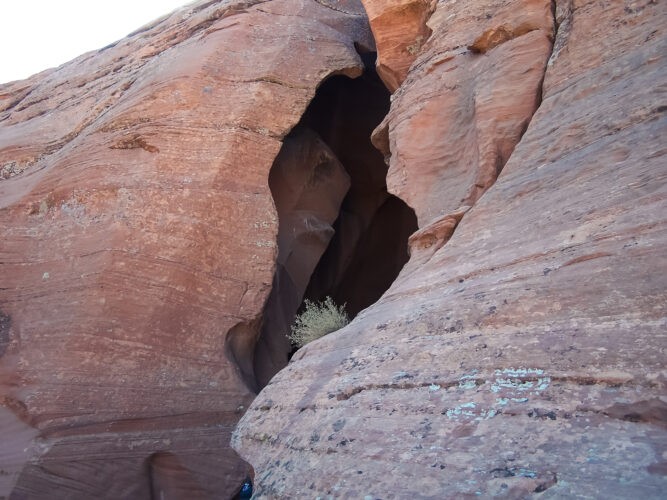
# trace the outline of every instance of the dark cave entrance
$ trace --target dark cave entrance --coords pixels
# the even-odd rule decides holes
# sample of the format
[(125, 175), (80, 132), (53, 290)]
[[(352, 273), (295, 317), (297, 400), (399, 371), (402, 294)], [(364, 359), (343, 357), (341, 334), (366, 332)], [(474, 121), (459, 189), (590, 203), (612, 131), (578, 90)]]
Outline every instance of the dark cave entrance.
[(269, 176), (269, 183), (279, 216), (278, 261), (271, 294), (265, 306), (260, 335), (254, 353), (254, 373), (258, 391), (265, 386), (273, 375), (287, 364), (291, 347), (286, 335), (304, 298), (320, 300), (330, 295), (338, 305), (345, 303), (350, 318), (377, 301), (393, 282), (408, 259), (408, 238), (417, 228), (416, 215), (404, 202), (387, 192), (386, 181), (387, 166), (381, 153), (371, 144), (370, 135), (389, 111), (390, 95), (375, 72), (375, 52), (362, 55), (366, 69), (361, 77), (353, 79), (340, 75), (332, 77), (322, 84), (300, 122), (286, 138)]

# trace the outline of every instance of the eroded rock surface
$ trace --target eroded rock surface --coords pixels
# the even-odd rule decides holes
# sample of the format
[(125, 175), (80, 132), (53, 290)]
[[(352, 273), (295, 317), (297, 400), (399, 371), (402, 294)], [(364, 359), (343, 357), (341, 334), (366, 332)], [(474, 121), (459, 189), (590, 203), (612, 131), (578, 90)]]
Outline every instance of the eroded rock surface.
[(249, 468), (229, 447), (231, 429), (254, 396), (247, 384), (261, 311), (270, 291), (276, 256), (277, 219), (268, 184), (268, 174), (285, 136), (300, 119), (319, 84), (331, 74), (360, 75), (364, 67), (355, 47), (370, 49), (373, 45), (363, 8), (355, 0), (252, 0), (248, 1), (203, 1), (184, 8), (110, 46), (27, 80), (0, 85), (0, 363), (0, 495), (15, 498), (226, 498), (240, 486)]
[(378, 73), (388, 88), (392, 93), (403, 83), (414, 60), (431, 33), (431, 29), (427, 26), (426, 22), (429, 18), (435, 5), (435, 0), (362, 0), (369, 17), (370, 24), (378, 47), (378, 54), (377, 67)]
[[(518, 0), (500, 3), (490, 0), (474, 2), (474, 8), (467, 2), (442, 3), (428, 22), (434, 30), (408, 79), (394, 97), (394, 106), (384, 122), (375, 133), (375, 142), (390, 158), (390, 169), (387, 180), (389, 188), (415, 209), (421, 228), (425, 227), (465, 206), (471, 206), (493, 184), (525, 130), (540, 101), (541, 84), (552, 47), (554, 24), (550, 0)], [(507, 30), (521, 35), (498, 44), (487, 52), (468, 49), (507, 25)], [(493, 13), (487, 18), (481, 13)]]
[(667, 13), (664, 3), (648, 0), (637, 1), (557, 0), (552, 12), (550, 2), (514, 0), (498, 2), (441, 0), (428, 23), (434, 30), (394, 100), (386, 125), (376, 133), (376, 142), (391, 156), (390, 187), (416, 209), (421, 233), (413, 242), (434, 242), (428, 255), (418, 250), (391, 289), (346, 328), (308, 345), (260, 394), (237, 427), (232, 444), (256, 469), (258, 498), (610, 498), (663, 498), (667, 447), (666, 353), (667, 197), (664, 139), (667, 128), (664, 105), (659, 100), (664, 85)]

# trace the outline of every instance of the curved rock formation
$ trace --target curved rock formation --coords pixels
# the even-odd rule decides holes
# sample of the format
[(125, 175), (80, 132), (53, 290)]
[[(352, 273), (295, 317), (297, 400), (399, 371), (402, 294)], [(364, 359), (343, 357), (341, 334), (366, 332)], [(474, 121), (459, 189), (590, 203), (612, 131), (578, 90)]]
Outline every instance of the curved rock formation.
[[(119, 42), (23, 81), (0, 85), (0, 496), (13, 499), (230, 498), (248, 475), (254, 476), (256, 498), (662, 498), (667, 470), (666, 332), (667, 328), (667, 188), (665, 166), (666, 107), (659, 100), (664, 90), (667, 10), (658, 0), (364, 0), (368, 17), (359, 0), (202, 0), (144, 27)], [(255, 392), (285, 363), (288, 346), (282, 334), (303, 295), (315, 298), (329, 293), (359, 314), (348, 327), (306, 346), (255, 398)], [(386, 117), (388, 93), (365, 67), (372, 63), (372, 29), (378, 42), (378, 73), (394, 96)], [(409, 262), (386, 293), (407, 257), (403, 244), (411, 230)], [(257, 341), (263, 323), (271, 333)]]
[(428, 23), (434, 30), (394, 99), (389, 117), (374, 138), (390, 157), (389, 186), (416, 210), (421, 230), (412, 239), (412, 259), (388, 292), (344, 329), (304, 347), (258, 396), (236, 429), (232, 445), (255, 467), (258, 498), (619, 498), (663, 498), (667, 463), (667, 411), (665, 333), (667, 329), (667, 255), (665, 157), (666, 109), (659, 100), (665, 69), (667, 11), (661, 2), (569, 0), (540, 0), (441, 0)]
[(247, 384), (262, 309), (269, 293), (275, 265), (277, 222), (267, 178), (284, 136), (298, 123), (318, 85), (331, 74), (360, 75), (364, 66), (354, 47), (372, 49), (373, 43), (364, 10), (356, 0), (199, 1), (145, 27), (117, 43), (25, 80), (0, 86), (0, 296), (0, 496), (14, 498), (185, 498), (219, 498), (233, 495), (250, 469), (228, 446), (231, 429), (255, 395)]
[(368, 14), (370, 23), (378, 48), (377, 72), (392, 93), (404, 82), (410, 68), (421, 48), (431, 34), (431, 30), (426, 24), (435, 6), (435, 0), (364, 0), (364, 6)]

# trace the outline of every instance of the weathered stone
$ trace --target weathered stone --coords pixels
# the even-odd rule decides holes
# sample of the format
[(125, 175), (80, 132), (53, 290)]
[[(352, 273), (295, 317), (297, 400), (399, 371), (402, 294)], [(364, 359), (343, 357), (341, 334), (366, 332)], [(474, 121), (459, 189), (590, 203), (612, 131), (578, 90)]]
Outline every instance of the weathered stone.
[[(471, 6), (469, 2), (442, 3), (428, 22), (434, 32), (405, 84), (394, 97), (394, 107), (375, 134), (378, 147), (390, 148), (384, 152), (390, 159), (390, 169), (387, 180), (389, 189), (403, 199), (415, 210), (421, 227), (425, 227), (465, 206), (471, 206), (495, 181), (527, 126), (540, 101), (541, 84), (551, 49), (554, 25), (550, 0), (515, 0), (501, 4), (488, 0)], [(512, 26), (516, 23), (526, 30), (523, 36), (507, 41), (486, 54), (475, 53), (465, 48), (481, 37), (476, 33), (493, 31), (493, 26)], [(511, 19), (520, 11), (519, 20)], [(489, 19), (481, 14), (491, 12)]]
[[(415, 208), (420, 228), (410, 239), (411, 259), (390, 290), (346, 328), (307, 346), (258, 396), (234, 433), (233, 445), (255, 468), (256, 498), (284, 498), (662, 498), (667, 467), (666, 260), (665, 106), (658, 101), (665, 77), (667, 10), (657, 0), (390, 0), (364, 0), (379, 46), (378, 70), (394, 97), (391, 111), (372, 137), (389, 164), (388, 188)], [(256, 344), (272, 282), (279, 303), (264, 316), (284, 328), (303, 291), (349, 300), (356, 313), (386, 289), (385, 279), (402, 266), (412, 214), (399, 199), (386, 193), (382, 156), (367, 149), (368, 134), (387, 99), (370, 79), (362, 92), (353, 84), (319, 85), (330, 75), (360, 76), (373, 41), (361, 5), (355, 0), (201, 1), (145, 27), (116, 44), (29, 79), (0, 86), (0, 495), (15, 498), (218, 498), (232, 495), (251, 468), (228, 447), (232, 429), (261, 386), (285, 360), (286, 339), (274, 335)], [(284, 139), (297, 123), (318, 132), (296, 142), (306, 152), (287, 165), (312, 168), (319, 153), (335, 171), (335, 189), (304, 190), (303, 175), (294, 193), (269, 189), (271, 165), (295, 145)], [(341, 163), (352, 181), (327, 252), (309, 276), (327, 241), (346, 184)], [(303, 115), (318, 86), (325, 104)]]
[(268, 173), (286, 135), (299, 120), (320, 83), (331, 74), (360, 75), (364, 66), (354, 47), (373, 47), (363, 7), (355, 0), (203, 1), (179, 10), (111, 46), (25, 80), (0, 86), (0, 187), (0, 352), (0, 470), (0, 495), (15, 498), (225, 498), (238, 488), (250, 468), (228, 447), (231, 429), (255, 395), (246, 383), (263, 306), (269, 294), (276, 258), (277, 219), (268, 184)]
[[(422, 233), (450, 239), (425, 258), (416, 254), (389, 291), (346, 328), (305, 346), (256, 398), (234, 433), (233, 446), (256, 467), (258, 498), (585, 498), (663, 498), (667, 446), (665, 373), (667, 198), (664, 139), (667, 128), (665, 109), (658, 99), (665, 72), (667, 10), (657, 1), (556, 1), (558, 28), (551, 54), (550, 2), (441, 1), (429, 22), (434, 31), (394, 100), (387, 122), (375, 135), (391, 156), (390, 187), (416, 209)], [(449, 235), (445, 218), (472, 204)], [(535, 19), (534, 29), (512, 39), (526, 19)], [(503, 167), (498, 180), (488, 172), (485, 164)]]
[(393, 93), (404, 81), (410, 68), (421, 48), (432, 32), (426, 23), (432, 12), (434, 1), (430, 0), (362, 0), (369, 17), (370, 24), (378, 47), (377, 71), (389, 90)]

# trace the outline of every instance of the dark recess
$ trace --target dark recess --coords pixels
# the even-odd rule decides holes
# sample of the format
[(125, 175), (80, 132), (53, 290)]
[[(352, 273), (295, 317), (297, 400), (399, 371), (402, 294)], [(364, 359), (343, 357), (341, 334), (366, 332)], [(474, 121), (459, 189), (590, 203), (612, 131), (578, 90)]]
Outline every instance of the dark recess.
[(320, 300), (329, 295), (339, 304), (346, 303), (351, 318), (378, 300), (393, 282), (408, 259), (407, 238), (417, 230), (417, 221), (413, 211), (403, 201), (387, 192), (386, 180), (387, 168), (383, 156), (370, 142), (370, 135), (389, 111), (390, 95), (375, 71), (375, 52), (362, 55), (367, 70), (362, 77), (354, 80), (341, 76), (334, 77), (324, 84), (304, 117), (303, 122), (319, 133), (345, 167), (352, 180), (351, 188), (343, 202), (338, 220), (334, 224), (335, 235), (313, 274), (304, 298)]
[[(375, 53), (362, 54), (366, 69), (362, 76), (354, 80), (341, 75), (332, 77), (322, 84), (300, 122), (285, 142), (306, 130), (315, 131), (344, 167), (351, 180), (350, 187), (342, 202), (338, 217), (333, 225), (334, 235), (312, 274), (303, 298), (319, 301), (329, 295), (339, 304), (346, 303), (351, 318), (378, 300), (393, 282), (408, 259), (407, 239), (417, 228), (417, 221), (413, 211), (401, 200), (387, 192), (386, 183), (387, 166), (382, 155), (371, 143), (369, 136), (389, 111), (391, 97), (375, 71)], [(284, 273), (277, 272), (274, 281), (274, 290), (265, 309), (264, 321), (254, 355), (254, 374), (260, 391), (275, 373), (286, 365), (292, 353), (286, 335), (299, 305), (280, 296), (277, 285), (285, 282)], [(275, 307), (283, 310), (284, 322), (275, 321)], [(279, 222), (283, 220), (279, 211)]]

